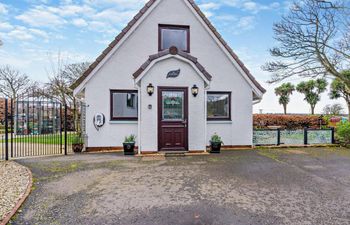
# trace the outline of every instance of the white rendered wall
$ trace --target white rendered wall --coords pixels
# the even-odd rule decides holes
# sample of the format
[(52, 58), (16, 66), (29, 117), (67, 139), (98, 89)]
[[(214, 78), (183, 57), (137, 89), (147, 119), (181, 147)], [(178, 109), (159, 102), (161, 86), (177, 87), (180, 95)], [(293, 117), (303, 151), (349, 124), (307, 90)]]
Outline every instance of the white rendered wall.
[[(199, 61), (213, 77), (209, 91), (232, 91), (232, 123), (222, 124), (208, 124), (207, 137), (207, 143), (212, 133), (216, 131), (221, 132), (224, 137), (225, 144), (230, 145), (252, 145), (252, 89), (222, 50), (206, 30), (187, 6), (184, 1), (162, 0), (150, 14), (95, 75), (88, 82), (85, 89), (85, 98), (88, 105), (87, 112), (87, 121), (88, 147), (103, 147), (120, 146), (125, 136), (133, 133), (138, 135), (138, 125), (134, 122), (127, 122), (117, 124), (109, 122), (110, 114), (110, 89), (131, 89), (136, 90), (133, 80), (132, 75), (149, 56), (158, 52), (158, 24), (171, 24), (190, 25), (191, 47), (191, 55), (197, 57)], [(105, 125), (98, 133), (92, 123), (93, 114), (100, 112), (105, 114), (107, 120)], [(192, 143), (196, 140), (190, 138), (189, 142), (193, 148), (198, 146)], [(143, 86), (140, 93), (145, 94), (145, 89)], [(152, 144), (147, 144), (147, 148), (153, 148)], [(178, 84), (174, 81), (168, 85), (176, 85)], [(156, 109), (152, 108), (156, 115)], [(152, 83), (157, 82), (154, 79)]]
[[(151, 83), (155, 88), (155, 93), (151, 96), (148, 95), (146, 91), (141, 91), (141, 151), (157, 151), (158, 147), (158, 98), (157, 88), (161, 86), (188, 87), (188, 124), (189, 146), (189, 150), (205, 150), (206, 143), (205, 124), (206, 120), (204, 114), (205, 110), (204, 93), (204, 81), (189, 64), (180, 60), (174, 58), (170, 58), (156, 63), (145, 75), (141, 81), (141, 90), (145, 90), (148, 84)], [(176, 78), (166, 78), (167, 73), (171, 70), (176, 70), (181, 69), (180, 75)], [(198, 86), (199, 90), (198, 96), (194, 97), (191, 93), (191, 88), (194, 84)], [(152, 109), (148, 109), (148, 105), (152, 105)]]

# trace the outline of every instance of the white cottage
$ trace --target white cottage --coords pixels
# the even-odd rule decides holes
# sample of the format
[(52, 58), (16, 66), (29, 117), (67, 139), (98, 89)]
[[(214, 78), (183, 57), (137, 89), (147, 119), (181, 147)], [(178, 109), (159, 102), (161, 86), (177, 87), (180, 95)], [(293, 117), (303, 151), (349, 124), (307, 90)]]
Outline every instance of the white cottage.
[[(121, 149), (124, 137), (133, 134), (137, 135), (137, 141), (138, 151), (143, 153), (161, 151), (205, 151), (211, 136), (215, 133), (221, 136), (226, 147), (251, 147), (253, 130), (252, 121), (252, 107), (254, 103), (261, 100), (265, 90), (254, 78), (248, 70), (200, 10), (193, 0), (150, 0), (103, 52), (83, 75), (72, 86), (75, 95), (80, 97), (86, 104), (86, 130), (87, 136), (86, 145), (88, 150), (113, 149)], [(105, 122), (100, 128), (93, 121), (97, 114), (105, 116)]]

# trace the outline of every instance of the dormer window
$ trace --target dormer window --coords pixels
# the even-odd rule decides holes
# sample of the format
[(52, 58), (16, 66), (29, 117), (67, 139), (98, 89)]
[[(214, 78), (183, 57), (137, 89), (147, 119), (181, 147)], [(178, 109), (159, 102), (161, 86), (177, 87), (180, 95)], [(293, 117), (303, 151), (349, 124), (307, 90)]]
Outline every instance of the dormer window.
[(169, 48), (173, 46), (174, 46), (183, 51), (190, 52), (190, 35), (189, 26), (168, 25), (159, 25), (159, 51), (161, 51)]

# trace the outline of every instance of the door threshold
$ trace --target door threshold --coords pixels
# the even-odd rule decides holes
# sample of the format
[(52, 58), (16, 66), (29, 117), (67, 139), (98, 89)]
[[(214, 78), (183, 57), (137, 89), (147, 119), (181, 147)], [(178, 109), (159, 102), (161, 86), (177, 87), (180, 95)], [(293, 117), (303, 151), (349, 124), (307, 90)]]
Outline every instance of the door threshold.
[(188, 151), (161, 151), (158, 153), (164, 154), (165, 157), (179, 157), (186, 156), (186, 153), (188, 153)]

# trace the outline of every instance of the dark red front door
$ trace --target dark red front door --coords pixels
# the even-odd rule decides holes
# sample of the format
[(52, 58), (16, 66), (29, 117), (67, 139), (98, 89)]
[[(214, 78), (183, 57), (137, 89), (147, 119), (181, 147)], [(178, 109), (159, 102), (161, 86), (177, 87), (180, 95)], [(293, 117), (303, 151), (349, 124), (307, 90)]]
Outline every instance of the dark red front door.
[(158, 147), (160, 151), (184, 151), (188, 150), (188, 93), (187, 88), (169, 87), (159, 87), (158, 90)]

